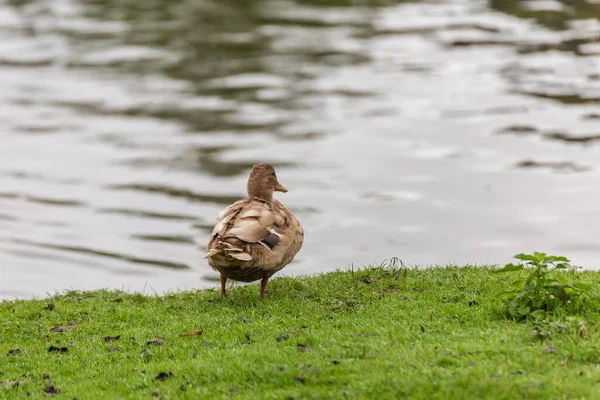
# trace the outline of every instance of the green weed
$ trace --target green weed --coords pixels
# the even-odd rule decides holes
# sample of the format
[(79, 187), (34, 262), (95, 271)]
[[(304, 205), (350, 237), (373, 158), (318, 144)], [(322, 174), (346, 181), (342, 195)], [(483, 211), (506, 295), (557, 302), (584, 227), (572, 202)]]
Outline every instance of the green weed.
[[(582, 267), (572, 266), (567, 258), (563, 256), (550, 256), (540, 252), (535, 252), (531, 254), (518, 254), (513, 257), (523, 262), (516, 264), (508, 263), (501, 269), (493, 271), (497, 273), (505, 273), (521, 271), (525, 271), (525, 275), (521, 274), (511, 285), (509, 290), (502, 293), (509, 296), (505, 311), (512, 317), (518, 319), (529, 316), (537, 318), (554, 313), (578, 314), (584, 311), (585, 307), (593, 302), (593, 288), (590, 284), (578, 281), (575, 271)], [(569, 270), (570, 274), (558, 273)]]

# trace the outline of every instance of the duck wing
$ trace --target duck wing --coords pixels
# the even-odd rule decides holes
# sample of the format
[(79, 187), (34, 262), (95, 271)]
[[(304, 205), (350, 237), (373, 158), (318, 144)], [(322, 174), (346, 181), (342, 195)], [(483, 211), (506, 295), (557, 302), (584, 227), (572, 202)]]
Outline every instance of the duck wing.
[(245, 245), (258, 243), (270, 251), (280, 242), (282, 234), (277, 231), (277, 226), (283, 224), (285, 219), (274, 210), (272, 203), (253, 200), (241, 200), (228, 207), (220, 213), (217, 219), (217, 223), (214, 227), (207, 257), (210, 258), (217, 254), (224, 253), (238, 260), (248, 261), (253, 258)]

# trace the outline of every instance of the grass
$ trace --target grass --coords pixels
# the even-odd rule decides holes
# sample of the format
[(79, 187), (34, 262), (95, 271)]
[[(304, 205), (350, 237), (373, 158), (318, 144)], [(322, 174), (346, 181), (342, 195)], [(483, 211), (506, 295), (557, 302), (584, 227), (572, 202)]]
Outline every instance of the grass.
[[(350, 399), (357, 398), (472, 399), (563, 399), (600, 398), (600, 336), (597, 331), (600, 318), (597, 310), (576, 318), (564, 316), (545, 322), (514, 322), (495, 312), (500, 302), (496, 294), (507, 288), (507, 275), (494, 274), (486, 267), (455, 267), (424, 269), (403, 269), (375, 267), (354, 272), (340, 271), (312, 277), (275, 279), (269, 283), (265, 300), (258, 299), (258, 285), (241, 286), (228, 290), (228, 299), (221, 300), (216, 289), (157, 296), (147, 296), (114, 291), (72, 292), (42, 300), (7, 301), (0, 303), (0, 399), (42, 398), (89, 399)], [(577, 279), (597, 286), (600, 281), (598, 272), (580, 272)]]

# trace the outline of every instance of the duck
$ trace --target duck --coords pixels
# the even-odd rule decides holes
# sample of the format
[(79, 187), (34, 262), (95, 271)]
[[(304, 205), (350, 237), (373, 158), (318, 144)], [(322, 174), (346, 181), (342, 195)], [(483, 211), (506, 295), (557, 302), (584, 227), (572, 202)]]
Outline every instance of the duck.
[(247, 183), (247, 198), (238, 200), (224, 209), (219, 213), (209, 241), (207, 245), (205, 258), (212, 269), (220, 272), (221, 297), (226, 299), (226, 283), (228, 279), (244, 282), (260, 281), (260, 298), (263, 299), (268, 281), (274, 274), (282, 269), (292, 261), (301, 248), (304, 240), (304, 231), (302, 225), (289, 209), (273, 197), (274, 192), (289, 192), (286, 188), (279, 183), (274, 167), (268, 162), (253, 165)]

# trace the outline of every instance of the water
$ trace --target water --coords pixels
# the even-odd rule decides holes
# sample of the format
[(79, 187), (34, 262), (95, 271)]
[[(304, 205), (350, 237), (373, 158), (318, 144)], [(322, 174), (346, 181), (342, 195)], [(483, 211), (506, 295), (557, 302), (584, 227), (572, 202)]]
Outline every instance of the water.
[(280, 275), (298, 275), (367, 264), (395, 256), (412, 265), (504, 263), (517, 253), (538, 250), (566, 256), (590, 269), (600, 268), (600, 35), (600, 4), (591, 2), (527, 1), (468, 1), (380, 2), (335, 0), (286, 2), (205, 1), (13, 0), (0, 7), (0, 298), (39, 296), (67, 289), (121, 288), (149, 293), (214, 286), (216, 274), (201, 257), (218, 211), (244, 194), (248, 171), (255, 162), (272, 161), (289, 192), (276, 196), (293, 210), (306, 228), (305, 247)]

